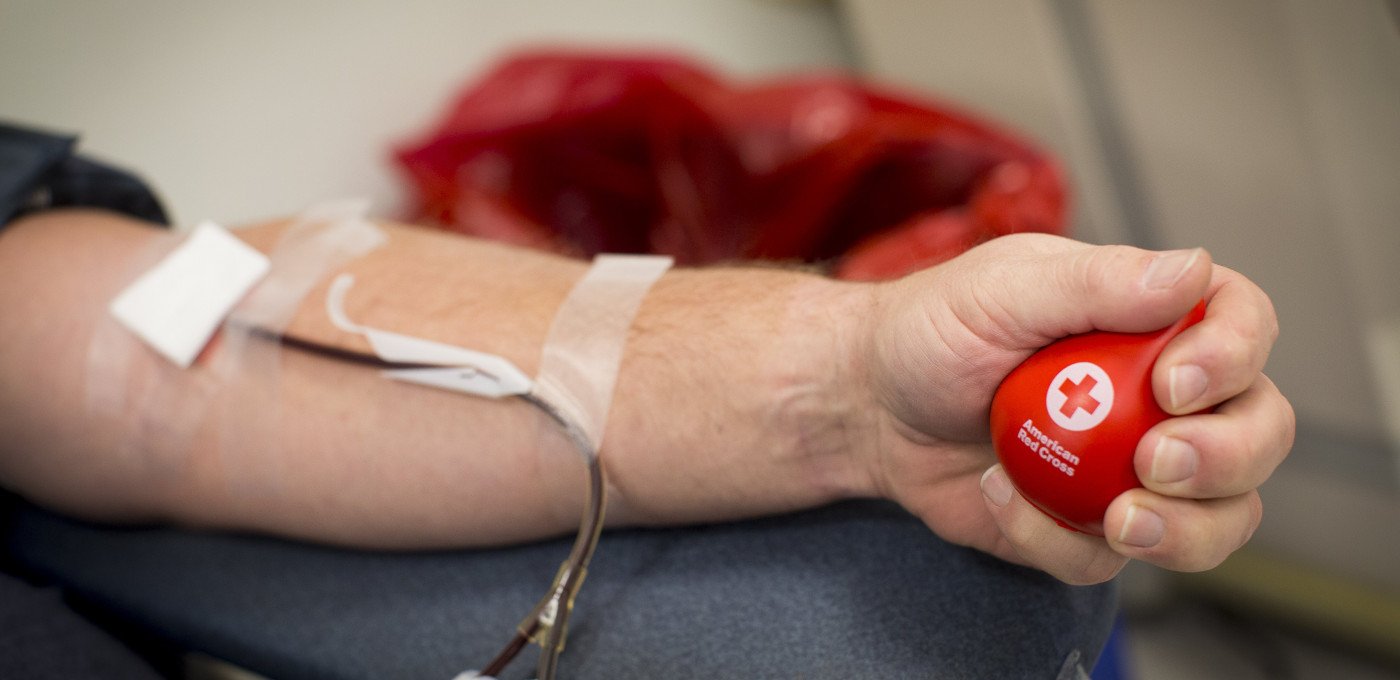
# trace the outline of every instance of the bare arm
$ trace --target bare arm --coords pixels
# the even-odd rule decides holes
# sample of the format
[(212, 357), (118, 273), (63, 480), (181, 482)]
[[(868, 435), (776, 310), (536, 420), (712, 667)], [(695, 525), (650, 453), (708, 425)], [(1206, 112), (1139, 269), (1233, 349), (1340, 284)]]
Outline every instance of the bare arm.
[[(943, 265), (888, 284), (847, 284), (795, 271), (760, 268), (681, 269), (663, 277), (644, 301), (628, 339), (602, 454), (611, 484), (611, 524), (664, 524), (747, 517), (817, 505), (846, 497), (881, 496), (897, 500), (944, 538), (1042, 569), (1076, 584), (1106, 580), (1132, 557), (1182, 571), (1210, 568), (1244, 543), (1261, 521), (1258, 488), (1291, 448), (1294, 421), (1287, 401), (1261, 371), (1278, 330), (1271, 303), (1259, 288), (1198, 250), (1157, 253), (1122, 246), (1096, 247), (1044, 235), (1013, 235), (995, 240)], [(288, 347), (268, 401), (234, 390), (201, 391), (210, 379), (205, 368), (177, 372), (137, 346), (129, 380), (173, 387), (154, 403), (201, 414), (188, 434), (171, 430), (171, 414), (156, 408), (134, 418), (94, 418), (85, 403), (87, 357), (106, 301), (133, 275), (128, 264), (169, 236), (102, 213), (57, 212), (28, 218), (0, 234), (0, 482), (44, 504), (91, 517), (160, 519), (195, 525), (249, 529), (353, 545), (403, 547), (498, 544), (564, 533), (577, 522), (583, 489), (581, 465), (551, 426), (523, 402), (491, 401), (389, 382), (367, 367)], [(988, 442), (987, 409), (998, 382), (1034, 350), (1060, 337), (1093, 329), (1134, 332), (1163, 328), (1204, 297), (1207, 317), (1168, 345), (1153, 368), (1154, 396), (1173, 417), (1151, 429), (1138, 443), (1134, 462), (1145, 487), (1121, 494), (1104, 516), (1105, 538), (1068, 533), (1031, 507), (994, 465)], [(348, 308), (359, 323), (500, 354), (532, 374), (555, 310), (584, 268), (582, 263), (433, 232), (385, 224), (390, 243), (345, 267), (358, 278)], [(360, 338), (337, 331), (324, 314), (325, 280), (300, 307), (286, 335), (309, 345), (367, 353)], [(270, 249), (283, 225), (271, 222), (239, 233), (258, 248)]]
[[(511, 542), (562, 533), (576, 525), (584, 486), (582, 465), (548, 422), (520, 400), (493, 401), (392, 383), (368, 368), (291, 348), (283, 351), (278, 382), (277, 454), (229, 440), (229, 413), (239, 413), (238, 390), (217, 389), (199, 414), (200, 426), (186, 451), (163, 450), (187, 443), (137, 421), (83, 418), (87, 344), (104, 304), (131, 274), (129, 263), (170, 235), (99, 213), (56, 213), (23, 220), (0, 239), (0, 305), (7, 319), (46, 320), (14, 325), (0, 349), (5, 380), (3, 476), (7, 484), (65, 510), (100, 517), (149, 517), (193, 524), (252, 529), (360, 545), (411, 547)], [(675, 523), (749, 516), (811, 506), (863, 491), (851, 418), (869, 410), (849, 375), (852, 321), (868, 288), (774, 268), (671, 272), (649, 293), (628, 339), (603, 455), (613, 490), (610, 523)], [(583, 263), (424, 230), (388, 225), (389, 243), (347, 267), (357, 280), (347, 311), (360, 323), (501, 354), (532, 375), (554, 312), (585, 267)], [(324, 315), (324, 281), (303, 303), (286, 334), (306, 343), (369, 353), (361, 338), (337, 330)], [(173, 372), (143, 347), (132, 345), (133, 370), (173, 380), (199, 380), (207, 360), (186, 373)], [(284, 224), (272, 223), (238, 231), (252, 245), (271, 250)], [(102, 451), (129, 450), (141, 459), (106, 460)]]

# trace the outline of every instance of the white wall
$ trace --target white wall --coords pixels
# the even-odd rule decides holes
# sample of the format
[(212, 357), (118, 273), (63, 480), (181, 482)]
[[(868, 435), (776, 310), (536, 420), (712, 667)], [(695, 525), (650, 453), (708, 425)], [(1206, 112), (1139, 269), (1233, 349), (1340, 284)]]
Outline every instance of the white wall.
[(161, 191), (181, 224), (208, 217), (226, 223), (291, 212), (322, 199), (356, 194), (374, 197), (379, 214), (391, 214), (403, 206), (399, 182), (386, 158), (390, 144), (423, 131), (442, 111), (452, 93), (499, 56), (520, 45), (655, 46), (696, 55), (728, 73), (745, 76), (848, 64), (838, 18), (827, 3), (756, 0), (573, 1), (569, 0), (408, 0), (397, 2), (296, 1), (196, 2), (161, 0), (90, 2), (82, 0), (0, 0), (0, 117), (83, 134), (83, 148), (142, 171)]

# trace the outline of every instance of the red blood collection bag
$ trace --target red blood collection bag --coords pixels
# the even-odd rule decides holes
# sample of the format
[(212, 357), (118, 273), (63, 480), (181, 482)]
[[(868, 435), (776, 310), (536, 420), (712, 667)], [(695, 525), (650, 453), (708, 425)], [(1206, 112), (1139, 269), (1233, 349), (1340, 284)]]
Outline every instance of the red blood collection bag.
[(470, 234), (584, 257), (603, 252), (668, 254), (684, 265), (756, 258), (829, 264), (838, 276), (854, 279), (890, 278), (940, 262), (994, 236), (1021, 231), (1064, 232), (1066, 190), (1054, 160), (1007, 132), (942, 105), (918, 101), (839, 75), (798, 76), (753, 84), (735, 84), (683, 59), (668, 56), (535, 52), (509, 59), (462, 92), (432, 131), (396, 152), (417, 196), (415, 220)]

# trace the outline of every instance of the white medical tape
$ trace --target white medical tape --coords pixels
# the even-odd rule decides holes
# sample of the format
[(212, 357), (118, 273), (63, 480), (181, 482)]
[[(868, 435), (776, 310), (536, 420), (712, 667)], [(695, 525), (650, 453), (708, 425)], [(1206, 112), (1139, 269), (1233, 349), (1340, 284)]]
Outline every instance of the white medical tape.
[(318, 204), (302, 212), (286, 230), (271, 253), (271, 270), (263, 283), (253, 290), (242, 304), (232, 311), (229, 319), (239, 325), (252, 326), (267, 332), (280, 334), (292, 320), (300, 303), (328, 272), (381, 246), (387, 239), (384, 233), (366, 218), (370, 203), (362, 198)]
[(385, 376), (396, 380), (486, 397), (499, 398), (530, 393), (533, 384), (529, 377), (511, 362), (501, 356), (361, 325), (351, 321), (344, 309), (344, 300), (354, 282), (353, 275), (341, 274), (332, 284), (327, 296), (326, 311), (333, 324), (343, 331), (363, 335), (378, 358), (394, 364), (414, 364), (412, 368), (389, 369), (383, 372)]
[(342, 274), (333, 281), (326, 299), (326, 312), (333, 324), (344, 331), (365, 336), (376, 356), (387, 362), (415, 366), (385, 370), (384, 375), (395, 380), (493, 398), (531, 394), (552, 405), (586, 434), (595, 451), (600, 446), (625, 343), (631, 322), (652, 284), (673, 265), (670, 257), (657, 256), (604, 255), (596, 258), (591, 268), (571, 290), (555, 316), (543, 347), (540, 374), (534, 381), (505, 357), (362, 325), (351, 320), (345, 310), (345, 299), (354, 283), (352, 275)]
[(219, 437), (220, 452), (226, 466), (238, 466), (246, 474), (229, 476), (236, 480), (260, 479), (265, 487), (278, 482), (281, 462), (279, 455), (281, 346), (277, 340), (294, 318), (301, 302), (327, 273), (381, 246), (388, 237), (366, 217), (370, 205), (366, 199), (319, 203), (301, 212), (285, 230), (270, 254), (271, 266), (266, 276), (230, 314), (223, 328), (222, 346), (211, 367), (226, 394)]
[(652, 286), (672, 265), (672, 259), (665, 256), (599, 255), (589, 270), (570, 292), (555, 316), (543, 347), (539, 374), (535, 380), (534, 395), (553, 405), (585, 432), (595, 452), (599, 450), (629, 329), (642, 301)]

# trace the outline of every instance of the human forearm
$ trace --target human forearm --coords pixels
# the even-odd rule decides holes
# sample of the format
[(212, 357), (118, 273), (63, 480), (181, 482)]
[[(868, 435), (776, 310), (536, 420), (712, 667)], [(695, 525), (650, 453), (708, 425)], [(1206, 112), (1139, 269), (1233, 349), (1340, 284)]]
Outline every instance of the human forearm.
[[(791, 271), (753, 267), (674, 271), (661, 279), (647, 296), (629, 333), (602, 455), (612, 489), (609, 517), (613, 524), (654, 524), (735, 518), (803, 507), (866, 491), (864, 472), (868, 409), (859, 360), (868, 288)], [(358, 281), (347, 304), (349, 315), (359, 323), (500, 354), (533, 375), (542, 343), (557, 306), (582, 271), (582, 264), (434, 233), (388, 226), (389, 243), (346, 268)], [(480, 466), (494, 474), (509, 469), (514, 510), (547, 509), (541, 518), (513, 526), (499, 520), (502, 479), (483, 474), (478, 492), (489, 506), (457, 513), (487, 524), (477, 535), (505, 527), (526, 537), (567, 530), (576, 521), (583, 488), (581, 467), (559, 437), (535, 438), (543, 422), (518, 401), (489, 406), (520, 419), (506, 423), (494, 415), (469, 431), (487, 439), (526, 438), (486, 459), (467, 449), (437, 452), (425, 441), (423, 455), (460, 462), (464, 473)], [(287, 331), (297, 339), (357, 352), (368, 351), (361, 338), (336, 330), (324, 313), (322, 289), (314, 290)], [(440, 419), (459, 419), (483, 412), (483, 400), (454, 396), (446, 399)], [(242, 232), (246, 239), (265, 247), (280, 227), (269, 225)], [(386, 439), (409, 434), (400, 429), (382, 433)]]
[[(53, 307), (84, 332), (49, 363), (65, 372), (67, 388), (27, 424), (26, 448), (63, 448), (69, 453), (32, 462), (5, 480), (49, 503), (98, 516), (153, 514), (188, 523), (255, 529), (360, 545), (419, 546), (509, 542), (568, 531), (577, 520), (583, 488), (583, 467), (547, 422), (520, 400), (498, 402), (392, 383), (368, 368), (291, 347), (282, 352), (275, 411), (241, 408), (230, 391), (215, 392), (197, 416), (201, 423), (187, 451), (170, 451), (159, 431), (134, 429), (134, 422), (109, 422), (77, 440), (56, 427), (80, 407), (82, 344), (121, 276), (87, 277), (50, 268), (64, 292)], [(609, 516), (612, 523), (649, 524), (741, 517), (817, 504), (863, 490), (860, 437), (863, 392), (852, 352), (858, 347), (863, 288), (790, 271), (748, 268), (676, 271), (662, 278), (644, 302), (628, 339), (602, 457), (614, 488)], [(386, 226), (389, 242), (345, 267), (358, 278), (347, 311), (360, 323), (503, 355), (533, 375), (552, 314), (584, 268), (584, 264), (426, 231)], [(304, 344), (368, 354), (361, 338), (337, 330), (324, 314), (324, 280), (301, 304), (286, 334)], [(136, 440), (131, 448), (156, 461), (180, 461), (154, 481), (142, 478), (140, 465), (106, 480), (96, 472), (84, 492), (73, 494), (69, 469), (104, 459), (103, 445)], [(241, 418), (275, 419), (275, 455), (235, 435)], [(157, 233), (124, 228), (105, 255), (120, 259)], [(274, 223), (238, 232), (257, 247), (271, 250), (285, 225)], [(79, 252), (92, 241), (27, 228), (22, 239), (57, 240)], [(7, 284), (12, 291), (39, 284), (39, 275)], [(142, 371), (162, 371), (140, 347)], [(182, 377), (191, 378), (207, 368), (197, 366)]]

